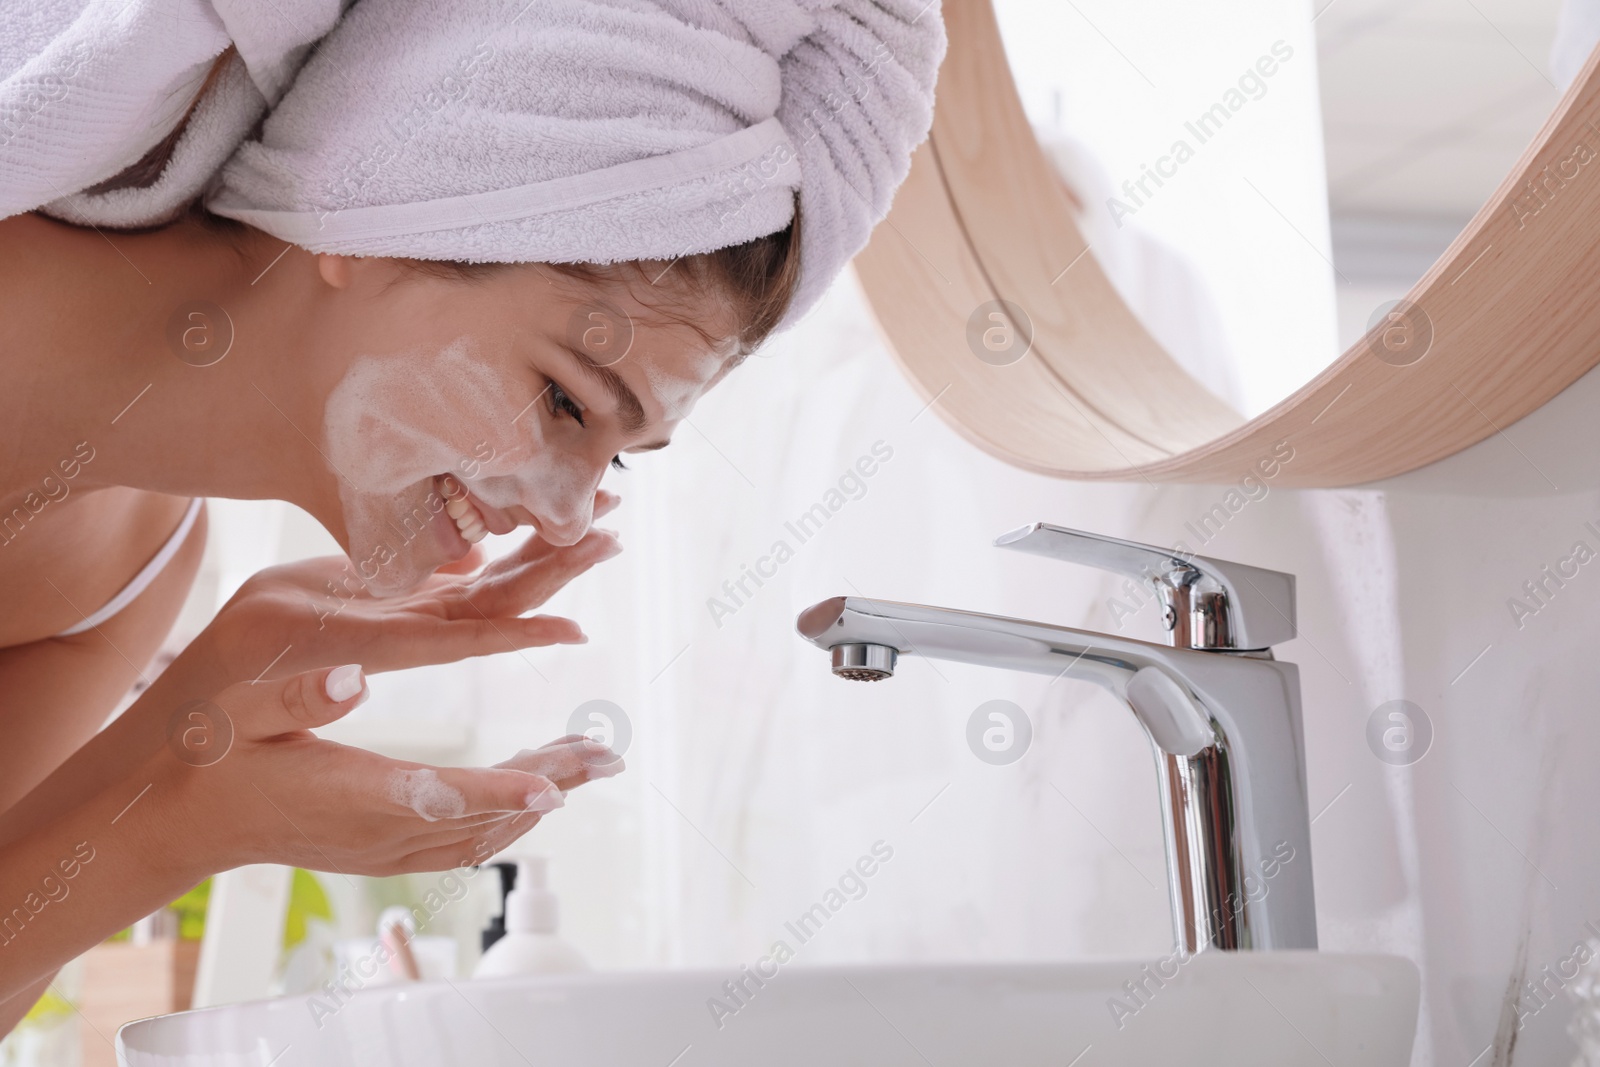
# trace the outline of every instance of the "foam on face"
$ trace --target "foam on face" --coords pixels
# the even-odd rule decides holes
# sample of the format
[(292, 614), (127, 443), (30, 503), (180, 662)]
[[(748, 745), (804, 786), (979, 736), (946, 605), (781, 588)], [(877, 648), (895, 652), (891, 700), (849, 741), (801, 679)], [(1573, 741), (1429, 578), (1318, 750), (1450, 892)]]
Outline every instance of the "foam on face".
[[(449, 523), (430, 525), (439, 513), (428, 505), (435, 476), (453, 472), (479, 499), (496, 508), (526, 507), (544, 532), (559, 532), (575, 540), (590, 526), (596, 477), (593, 458), (546, 444), (532, 389), (507, 388), (508, 369), (496, 365), (476, 338), (464, 334), (440, 349), (429, 346), (357, 358), (329, 395), (324, 412), (324, 452), (337, 478), (351, 555), (371, 591), (382, 596), (412, 588), (444, 561), (442, 539), (454, 537)], [(649, 357), (636, 357), (652, 398), (667, 420), (679, 420), (715, 379), (728, 354), (707, 348), (673, 354), (670, 370)], [(363, 567), (381, 545), (396, 548), (375, 567)]]
[(726, 354), (710, 349), (694, 353), (681, 360), (684, 366), (670, 371), (647, 361), (640, 361), (651, 394), (657, 401), (668, 419), (682, 418), (708, 387), (726, 360)]
[[(359, 357), (329, 395), (324, 412), (325, 451), (338, 480), (352, 558), (359, 561), (376, 545), (396, 541), (396, 533), (423, 526), (437, 513), (426, 506), (435, 475), (453, 472), (488, 504), (505, 509), (520, 503), (551, 524), (587, 526), (592, 505), (591, 478), (583, 457), (546, 447), (537, 413), (528, 410), (530, 397), (519, 397), (505, 387), (504, 372), (475, 356), (476, 341), (464, 335), (439, 350), (421, 348), (389, 355)], [(441, 560), (428, 560), (425, 553), (402, 551), (373, 577), (363, 574), (377, 593), (398, 591), (416, 584)]]
[(388, 797), (391, 802), (412, 809), (421, 817), (429, 822), (462, 817), (466, 812), (466, 799), (461, 791), (441, 781), (433, 768), (395, 770), (390, 776)]

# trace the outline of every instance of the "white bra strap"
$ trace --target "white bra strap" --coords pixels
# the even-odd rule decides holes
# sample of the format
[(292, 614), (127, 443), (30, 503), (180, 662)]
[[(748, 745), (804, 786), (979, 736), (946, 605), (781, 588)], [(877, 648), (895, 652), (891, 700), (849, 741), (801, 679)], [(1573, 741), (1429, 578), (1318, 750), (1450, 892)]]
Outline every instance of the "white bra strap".
[(61, 631), (57, 636), (71, 636), (93, 629), (111, 618), (130, 604), (157, 578), (181, 547), (197, 518), (204, 500), (197, 497), (192, 500), (181, 522), (170, 538), (140, 571), (110, 601), (78, 623)]

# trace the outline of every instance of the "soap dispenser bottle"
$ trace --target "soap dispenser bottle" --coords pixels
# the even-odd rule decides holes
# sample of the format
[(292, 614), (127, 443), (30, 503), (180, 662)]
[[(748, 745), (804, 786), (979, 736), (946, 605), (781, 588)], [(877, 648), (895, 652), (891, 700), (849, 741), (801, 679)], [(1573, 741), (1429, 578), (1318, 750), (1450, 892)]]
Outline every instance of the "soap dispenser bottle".
[(545, 856), (518, 859), (514, 887), (506, 896), (504, 907), (505, 935), (495, 942), (483, 956), (474, 972), (473, 978), (494, 978), (539, 973), (571, 972), (589, 970), (589, 964), (577, 950), (557, 935), (558, 900), (548, 887), (548, 860)]

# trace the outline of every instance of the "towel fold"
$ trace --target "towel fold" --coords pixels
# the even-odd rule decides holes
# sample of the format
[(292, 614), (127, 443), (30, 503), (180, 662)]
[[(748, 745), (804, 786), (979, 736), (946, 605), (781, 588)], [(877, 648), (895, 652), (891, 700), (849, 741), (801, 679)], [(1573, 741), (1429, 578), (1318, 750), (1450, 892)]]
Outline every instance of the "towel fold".
[(946, 43), (936, 0), (472, 0), (361, 0), (323, 41), (264, 124), (227, 164), (207, 206), (314, 251), (479, 262), (608, 262), (675, 258), (737, 244), (782, 229), (791, 219), (797, 190), (803, 214), (800, 285), (784, 326), (802, 316), (865, 241), (909, 169), (910, 153), (928, 134), (935, 76)]
[[(38, 209), (75, 223), (123, 227), (161, 224), (191, 203), (291, 82), (311, 44), (332, 28), (340, 13), (340, 0), (276, 0), (261, 6), (246, 0), (34, 0), (26, 5), (10, 5), (0, 34), (0, 217)], [(214, 61), (232, 42), (239, 50), (190, 116), (165, 169), (152, 185), (94, 194), (81, 192), (129, 168), (171, 133), (189, 111)]]

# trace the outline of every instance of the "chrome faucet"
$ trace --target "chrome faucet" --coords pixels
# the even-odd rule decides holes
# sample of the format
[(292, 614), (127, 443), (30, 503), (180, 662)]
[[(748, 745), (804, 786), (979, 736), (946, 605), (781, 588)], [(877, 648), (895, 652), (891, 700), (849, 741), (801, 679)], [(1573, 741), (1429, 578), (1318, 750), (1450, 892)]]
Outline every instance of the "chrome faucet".
[(1094, 681), (1129, 704), (1152, 742), (1160, 791), (1175, 944), (1189, 954), (1204, 949), (1315, 949), (1317, 944), (1298, 668), (1273, 658), (1270, 646), (1296, 636), (1294, 576), (1040, 523), (1003, 534), (995, 545), (1100, 568), (1149, 584), (1164, 604), (1172, 646), (1011, 618), (849, 596), (822, 601), (797, 616), (800, 635), (831, 653), (834, 674), (864, 682), (892, 677), (899, 656), (906, 654)]

